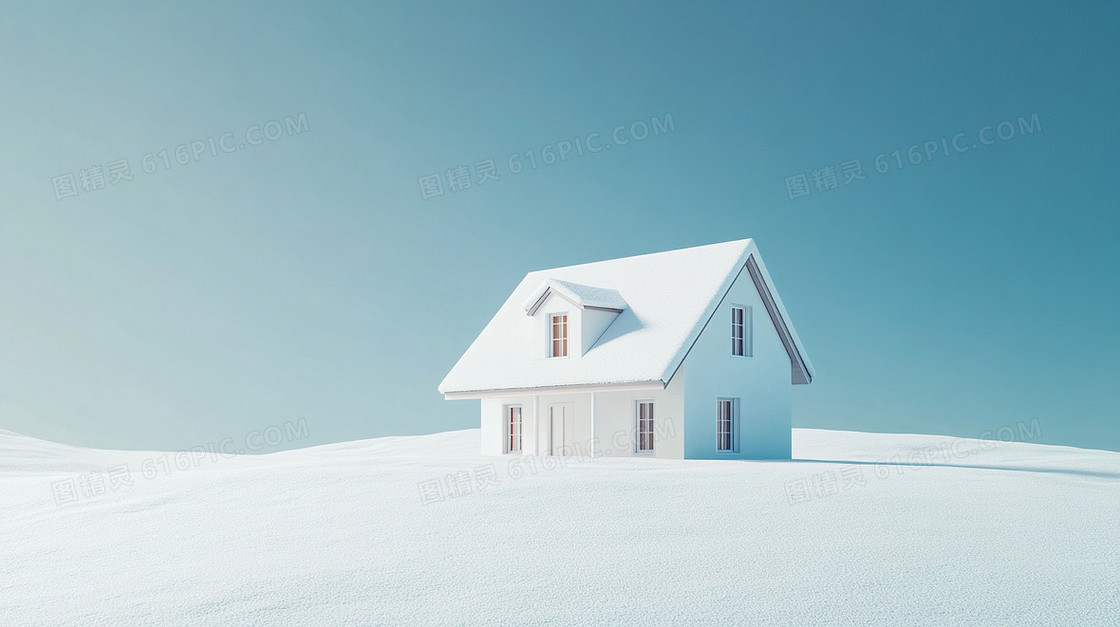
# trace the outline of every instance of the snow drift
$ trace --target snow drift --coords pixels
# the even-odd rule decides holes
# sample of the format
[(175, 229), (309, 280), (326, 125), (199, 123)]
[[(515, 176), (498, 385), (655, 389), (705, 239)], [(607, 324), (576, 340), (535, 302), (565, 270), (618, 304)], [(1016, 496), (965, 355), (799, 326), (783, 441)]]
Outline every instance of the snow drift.
[(920, 435), (875, 434), (795, 429), (793, 462), (487, 457), (477, 455), (479, 430), (358, 441), (255, 456), (108, 451), (73, 448), (0, 431), (0, 624), (291, 624), (760, 623), (1119, 624), (1120, 612), (1120, 453)]

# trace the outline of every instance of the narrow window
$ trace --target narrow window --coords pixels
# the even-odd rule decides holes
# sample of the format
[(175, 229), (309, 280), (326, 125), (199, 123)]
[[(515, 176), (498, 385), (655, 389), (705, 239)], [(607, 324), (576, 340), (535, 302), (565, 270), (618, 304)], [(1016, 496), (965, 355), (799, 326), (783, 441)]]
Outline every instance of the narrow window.
[(506, 410), (507, 436), (508, 452), (513, 453), (521, 452), (522, 436), (522, 410), (521, 406), (509, 406)]
[(752, 339), (751, 306), (736, 306), (731, 308), (731, 351), (733, 356), (752, 356)]
[(652, 401), (639, 401), (637, 404), (637, 452), (652, 452), (654, 449), (653, 429), (654, 411), (654, 405)]
[(717, 399), (717, 451), (738, 451), (738, 399)]
[(568, 354), (568, 314), (555, 314), (551, 316), (551, 336), (550, 357), (566, 357)]

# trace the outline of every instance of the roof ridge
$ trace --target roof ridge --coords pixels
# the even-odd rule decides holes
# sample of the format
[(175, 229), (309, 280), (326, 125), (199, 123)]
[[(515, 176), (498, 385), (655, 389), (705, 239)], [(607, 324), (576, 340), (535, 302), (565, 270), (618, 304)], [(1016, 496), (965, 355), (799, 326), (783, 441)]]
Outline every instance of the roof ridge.
[(580, 263), (532, 270), (526, 274), (530, 275), (553, 271), (569, 270), (593, 265), (635, 260), (640, 258), (694, 252), (701, 249), (727, 246), (738, 244), (748, 247), (753, 242), (753, 238), (745, 238), (737, 240), (731, 240), (676, 249), (657, 251)]

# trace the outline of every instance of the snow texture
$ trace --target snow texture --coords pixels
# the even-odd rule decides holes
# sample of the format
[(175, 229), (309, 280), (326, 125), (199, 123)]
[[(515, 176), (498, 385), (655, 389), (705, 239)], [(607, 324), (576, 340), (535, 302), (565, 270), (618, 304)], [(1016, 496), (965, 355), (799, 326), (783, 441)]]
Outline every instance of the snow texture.
[[(89, 450), (63, 446), (0, 431), (0, 625), (291, 624), (934, 624), (1116, 625), (1120, 619), (1120, 453), (920, 435), (891, 435), (797, 429), (792, 462), (571, 459), (478, 456), (478, 430), (351, 442), (256, 456), (209, 457), (147, 478), (139, 468), (164, 453)], [(123, 465), (131, 469), (131, 484), (59, 506), (54, 486)]]

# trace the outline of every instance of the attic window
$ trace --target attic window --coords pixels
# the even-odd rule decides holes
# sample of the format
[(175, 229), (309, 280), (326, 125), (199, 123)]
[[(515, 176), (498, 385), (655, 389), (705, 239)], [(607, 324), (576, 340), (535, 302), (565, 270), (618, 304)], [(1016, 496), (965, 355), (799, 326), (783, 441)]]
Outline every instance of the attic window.
[(731, 311), (731, 327), (732, 355), (750, 357), (753, 353), (751, 306), (732, 306)]
[(550, 315), (550, 357), (568, 357), (568, 316), (565, 312), (564, 314), (554, 314)]

